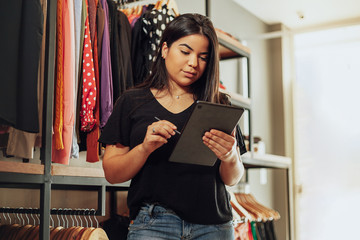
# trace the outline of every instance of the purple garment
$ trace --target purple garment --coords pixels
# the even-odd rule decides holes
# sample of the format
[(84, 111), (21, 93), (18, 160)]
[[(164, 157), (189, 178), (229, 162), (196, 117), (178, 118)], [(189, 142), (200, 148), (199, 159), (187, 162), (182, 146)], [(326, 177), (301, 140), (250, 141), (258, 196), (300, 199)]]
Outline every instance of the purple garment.
[(131, 28), (133, 29), (137, 20), (141, 17), (139, 16), (136, 17), (135, 16), (131, 23)]
[(102, 40), (101, 66), (100, 89), (100, 128), (103, 128), (107, 122), (108, 119), (112, 112), (113, 108), (113, 86), (111, 60), (110, 48), (109, 21), (109, 12), (108, 5), (106, 0), (100, 0), (101, 3), (104, 10), (105, 19), (103, 39)]
[[(143, 5), (142, 13), (146, 12), (148, 9), (152, 9), (154, 5), (148, 5), (150, 6), (146, 5)], [(141, 16), (136, 16), (138, 17), (135, 17), (131, 23), (131, 28), (133, 29), (135, 24), (140, 17)]]

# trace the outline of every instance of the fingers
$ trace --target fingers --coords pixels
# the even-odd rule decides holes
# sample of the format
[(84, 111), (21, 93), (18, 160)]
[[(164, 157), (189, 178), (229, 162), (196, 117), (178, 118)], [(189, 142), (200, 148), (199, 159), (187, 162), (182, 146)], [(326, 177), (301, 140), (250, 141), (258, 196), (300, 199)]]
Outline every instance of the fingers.
[(211, 131), (205, 133), (203, 137), (203, 141), (205, 145), (209, 147), (216, 155), (219, 159), (220, 158), (226, 154), (231, 151), (236, 141), (234, 137), (225, 133), (224, 132), (212, 129)]
[(151, 130), (150, 134), (151, 133), (153, 135), (158, 135), (162, 136), (167, 139), (176, 134), (175, 133), (176, 126), (170, 122), (165, 120), (161, 120), (156, 122), (155, 122), (148, 126), (148, 131)]
[(152, 124), (147, 127), (147, 131), (143, 142), (143, 146), (146, 151), (151, 152), (152, 152), (163, 145), (167, 143), (169, 138), (173, 135), (175, 135), (175, 132), (176, 126), (170, 122), (165, 120), (161, 120), (159, 121), (153, 122)]

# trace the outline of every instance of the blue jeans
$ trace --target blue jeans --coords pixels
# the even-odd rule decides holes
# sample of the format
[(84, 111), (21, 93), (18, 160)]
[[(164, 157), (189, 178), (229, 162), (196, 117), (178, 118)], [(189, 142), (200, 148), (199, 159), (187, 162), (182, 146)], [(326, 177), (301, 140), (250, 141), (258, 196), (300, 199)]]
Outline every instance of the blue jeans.
[(232, 221), (224, 224), (212, 225), (208, 225), (194, 224), (184, 221), (171, 210), (165, 208), (158, 205), (148, 204), (142, 207), (134, 221), (129, 226), (128, 240), (234, 240), (234, 230)]

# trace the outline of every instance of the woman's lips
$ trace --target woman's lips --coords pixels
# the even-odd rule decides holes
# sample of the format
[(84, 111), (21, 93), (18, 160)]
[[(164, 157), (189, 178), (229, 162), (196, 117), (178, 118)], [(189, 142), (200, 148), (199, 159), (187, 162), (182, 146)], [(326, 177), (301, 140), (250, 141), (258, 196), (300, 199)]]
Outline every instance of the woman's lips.
[(192, 77), (196, 76), (196, 72), (193, 72), (183, 71), (186, 77), (190, 78), (194, 78)]

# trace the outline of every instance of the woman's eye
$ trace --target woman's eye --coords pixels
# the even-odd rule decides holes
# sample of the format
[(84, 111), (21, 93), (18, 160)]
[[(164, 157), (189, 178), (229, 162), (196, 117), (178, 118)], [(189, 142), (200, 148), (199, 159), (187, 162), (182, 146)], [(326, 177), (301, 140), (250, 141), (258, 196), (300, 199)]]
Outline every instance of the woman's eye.
[(188, 55), (190, 53), (182, 50), (181, 51), (182, 53), (186, 55)]
[(207, 57), (200, 57), (200, 59), (206, 62), (207, 61)]

